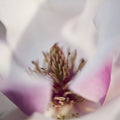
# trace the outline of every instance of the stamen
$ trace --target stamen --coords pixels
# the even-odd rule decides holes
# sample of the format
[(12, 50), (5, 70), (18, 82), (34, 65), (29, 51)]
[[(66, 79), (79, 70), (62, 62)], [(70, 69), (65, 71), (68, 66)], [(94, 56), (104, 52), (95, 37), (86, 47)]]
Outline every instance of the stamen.
[(86, 62), (83, 58), (82, 60), (81, 58), (80, 63), (76, 72), (80, 71), (82, 69)]
[(79, 113), (75, 112), (71, 112), (75, 105), (79, 104), (85, 100), (85, 99), (80, 96), (76, 95), (76, 94), (69, 90), (69, 86), (70, 82), (75, 75), (80, 71), (81, 71), (86, 62), (84, 59), (81, 59), (77, 69), (75, 71), (75, 63), (77, 56), (77, 52), (76, 50), (72, 52), (71, 52), (69, 48), (66, 55), (65, 53), (64, 55), (63, 48), (59, 47), (58, 44), (55, 44), (51, 47), (50, 52), (42, 52), (44, 57), (44, 61), (46, 66), (40, 67), (39, 65), (39, 61), (32, 61), (32, 63), (34, 66), (33, 72), (30, 68), (30, 71), (35, 73), (49, 76), (52, 80), (53, 84), (52, 93), (52, 97), (51, 102), (49, 107), (53, 109), (54, 107), (55, 112), (53, 116), (57, 119), (60, 120), (62, 120), (73, 117), (77, 117)]

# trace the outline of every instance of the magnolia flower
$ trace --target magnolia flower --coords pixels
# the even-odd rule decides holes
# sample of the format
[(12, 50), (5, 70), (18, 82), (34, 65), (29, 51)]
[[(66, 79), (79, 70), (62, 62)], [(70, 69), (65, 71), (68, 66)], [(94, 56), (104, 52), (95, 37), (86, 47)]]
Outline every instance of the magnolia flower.
[[(30, 23), (28, 27), (20, 39), (16, 47), (13, 48), (12, 40), (10, 41), (5, 41), (5, 35), (6, 31), (5, 26), (1, 23), (0, 29), (1, 33), (1, 42), (0, 40), (1, 49), (0, 53), (2, 57), (0, 64), (0, 73), (1, 83), (0, 88), (1, 92), (5, 95), (21, 109), (25, 114), (30, 115), (35, 112), (37, 112), (45, 116), (49, 115), (54, 118), (54, 117), (59, 119), (59, 115), (61, 119), (62, 119), (68, 115), (76, 116), (76, 113), (80, 113), (79, 114), (76, 119), (80, 119), (80, 116), (88, 112), (95, 111), (99, 106), (94, 104), (102, 104), (104, 101), (107, 94), (110, 83), (111, 77), (111, 70), (115, 51), (119, 42), (118, 37), (119, 31), (117, 26), (119, 25), (119, 13), (118, 15), (119, 7), (119, 0), (106, 0), (99, 11), (100, 12), (91, 12), (92, 16), (90, 19), (91, 22), (89, 27), (91, 28), (91, 24), (95, 23), (94, 28), (96, 28), (90, 35), (90, 39), (95, 37), (93, 35), (98, 35), (97, 41), (98, 43), (98, 47), (95, 54), (88, 57), (88, 53), (86, 56), (80, 51), (86, 53), (85, 49), (81, 49), (79, 41), (81, 40), (79, 36), (74, 38), (74, 30), (73, 32), (73, 36), (68, 38), (69, 31), (63, 35), (61, 31), (68, 30), (64, 27), (65, 23), (71, 18), (78, 12), (82, 11), (83, 17), (87, 12), (84, 13), (84, 8), (83, 6), (87, 4), (86, 8), (88, 12), (90, 8), (94, 8), (89, 1), (84, 2), (81, 0), (77, 2), (82, 6), (78, 10), (70, 9), (73, 7), (68, 7), (68, 3), (65, 7), (64, 10), (59, 7), (57, 9), (56, 5), (60, 5), (59, 1), (57, 1), (57, 4), (48, 2), (48, 5), (44, 4)], [(59, 60), (66, 63), (70, 52), (64, 51), (64, 48), (77, 49), (77, 51), (79, 58), (87, 59), (87, 63), (83, 67), (82, 71), (77, 71), (70, 67), (66, 67), (67, 65), (70, 66), (74, 65), (78, 68), (82, 66), (78, 62), (75, 64), (73, 59), (69, 64), (63, 64), (57, 63), (57, 55), (59, 55)], [(59, 92), (62, 92), (61, 96), (56, 97), (53, 89), (58, 90), (59, 87), (56, 88), (55, 80), (59, 78), (64, 82), (66, 75), (68, 82), (66, 91), (59, 90), (57, 95), (60, 95)], [(31, 61), (38, 59), (40, 64), (42, 62), (42, 51), (46, 51), (49, 53), (44, 53), (45, 59), (46, 60), (53, 62), (53, 65), (47, 64), (44, 69), (39, 66), (38, 62), (34, 61), (32, 65), (35, 65), (35, 71), (31, 71), (32, 67), (31, 65)], [(68, 105), (66, 101), (67, 97), (63, 95), (63, 94), (67, 94), (68, 91), (73, 96), (73, 100), (69, 97)], [(48, 106), (51, 102), (58, 107), (63, 104), (62, 109), (58, 110), (54, 107)], [(70, 44), (64, 41), (67, 39), (71, 42), (75, 39), (75, 45), (77, 44), (77, 46), (69, 45)], [(75, 58), (76, 52), (74, 54), (70, 54), (70, 58)], [(25, 71), (30, 67), (31, 74)], [(57, 45), (61, 43), (63, 47), (63, 50)], [(57, 81), (63, 84), (60, 88), (66, 87), (61, 81)], [(53, 67), (60, 64), (60, 69)], [(56, 9), (58, 10), (59, 14), (56, 14)], [(53, 72), (57, 69), (58, 71), (57, 73)], [(71, 104), (72, 101), (76, 103), (71, 105)], [(48, 119), (46, 118), (42, 116), (42, 119)], [(92, 11), (96, 10), (96, 6)], [(72, 20), (73, 26), (74, 24), (74, 20)], [(82, 40), (86, 40), (83, 36)], [(65, 102), (61, 101), (65, 98)], [(49, 72), (49, 70), (52, 74), (52, 77)], [(75, 96), (79, 99), (74, 99)], [(66, 13), (66, 6), (68, 10)], [(110, 6), (114, 3), (113, 7)], [(54, 99), (58, 100), (57, 103)], [(105, 19), (103, 21), (103, 15)], [(80, 43), (84, 46), (86, 45)], [(69, 23), (66, 25), (69, 26)], [(54, 43), (59, 42), (58, 44)], [(49, 52), (50, 47), (51, 51)], [(94, 0), (92, 1), (94, 4)], [(6, 62), (6, 64), (2, 63)], [(51, 109), (48, 111), (47, 109)]]

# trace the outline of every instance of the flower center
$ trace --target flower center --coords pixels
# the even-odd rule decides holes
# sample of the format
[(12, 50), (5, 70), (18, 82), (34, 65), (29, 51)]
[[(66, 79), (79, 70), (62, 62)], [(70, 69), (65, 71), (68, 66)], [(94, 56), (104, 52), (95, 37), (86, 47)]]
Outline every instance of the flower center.
[(52, 95), (51, 102), (49, 106), (48, 111), (53, 110), (55, 114), (51, 115), (57, 119), (67, 119), (78, 116), (78, 114), (75, 110), (74, 112), (74, 107), (84, 101), (84, 98), (81, 97), (72, 92), (69, 88), (70, 81), (72, 81), (72, 78), (82, 69), (85, 64), (86, 63), (84, 59), (81, 59), (79, 64), (76, 69), (75, 62), (75, 61), (77, 57), (77, 52), (75, 49), (72, 53), (68, 48), (66, 55), (65, 57), (65, 55), (62, 48), (57, 45), (59, 44), (55, 44), (51, 47), (50, 52), (43, 52), (45, 64), (43, 68), (39, 67), (39, 62), (37, 61), (32, 61), (32, 63), (34, 66), (35, 67), (34, 70), (32, 70), (30, 69), (31, 72), (34, 72), (38, 74), (47, 75), (52, 79), (53, 86), (52, 87)]

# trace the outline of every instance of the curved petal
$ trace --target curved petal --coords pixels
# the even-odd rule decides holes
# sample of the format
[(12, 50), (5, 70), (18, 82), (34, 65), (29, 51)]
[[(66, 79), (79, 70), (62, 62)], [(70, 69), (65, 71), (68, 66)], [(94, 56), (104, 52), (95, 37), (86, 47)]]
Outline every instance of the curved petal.
[[(29, 66), (31, 65), (31, 61), (36, 59), (41, 58), (41, 51), (50, 48), (52, 44), (59, 40), (63, 38), (60, 32), (61, 27), (67, 19), (68, 20), (71, 16), (71, 14), (68, 15), (66, 12), (66, 16), (61, 16), (60, 14), (56, 14), (56, 11), (52, 11), (50, 6), (49, 4), (45, 4), (39, 9), (37, 14), (34, 17), (26, 30), (20, 40), (15, 50), (15, 55), (17, 55), (17, 59), (21, 61), (27, 65), (25, 66)], [(2, 88), (2, 92), (9, 98), (25, 112), (25, 113), (30, 114), (34, 112), (44, 112), (49, 101), (50, 100), (51, 86), (49, 82), (41, 82), (41, 79), (39, 82), (35, 80), (37, 82), (33, 82), (34, 80), (35, 79), (31, 80), (31, 78), (26, 75), (25, 74), (23, 69), (28, 69), (26, 68), (21, 69), (23, 70), (19, 70), (19, 68), (15, 67), (17, 65), (11, 63), (11, 68), (10, 75), (7, 80), (6, 79), (2, 81), (6, 81), (6, 82), (3, 90)], [(39, 78), (44, 80), (46, 78)], [(12, 39), (11, 42), (13, 42)]]
[(62, 12), (64, 15), (64, 13), (67, 14), (71, 14), (71, 16), (76, 14), (77, 13), (81, 12), (86, 2), (86, 0), (73, 0), (75, 1), (71, 0), (65, 0), (67, 1), (61, 0), (47, 0), (49, 5), (50, 5), (51, 9), (56, 10), (58, 12)]
[[(69, 4), (65, 1), (60, 2), (59, 0), (52, 2), (55, 0), (51, 0), (51, 3), (50, 1), (46, 1), (43, 5), (40, 6), (37, 12), (33, 17), (21, 38), (20, 38), (19, 42), (16, 47), (15, 51), (21, 61), (27, 65), (30, 65), (32, 60), (38, 59), (40, 58), (41, 60), (42, 56), (41, 51), (47, 51), (54, 43), (58, 42), (65, 41), (65, 40), (61, 33), (62, 25), (63, 27), (65, 22), (79, 11), (81, 11), (81, 7), (83, 6), (83, 0), (77, 0), (69, 2), (71, 4)], [(72, 4), (73, 2), (75, 7), (76, 4), (78, 6), (73, 8), (75, 9), (70, 9), (74, 5)], [(64, 9), (60, 7), (62, 3), (62, 6), (64, 3)], [(71, 15), (71, 11), (74, 13), (72, 14)], [(69, 10), (68, 11), (65, 9), (69, 9)], [(79, 3), (80, 5), (77, 4)], [(59, 7), (54, 7), (57, 6)], [(11, 41), (12, 43), (12, 40)]]
[(100, 119), (105, 120), (119, 120), (120, 116), (120, 97), (118, 98), (117, 98), (105, 105), (95, 112), (87, 115), (81, 118), (75, 119), (76, 120), (97, 120), (95, 119), (100, 120), (102, 120)]
[(112, 69), (113, 67), (112, 71), (112, 75), (111, 79), (110, 88), (108, 92), (107, 97), (105, 102), (108, 102), (114, 98), (118, 97), (119, 95), (120, 97), (120, 86), (119, 88), (120, 84), (120, 73), (119, 75), (120, 71), (120, 63), (119, 65), (120, 59), (120, 49), (119, 51), (116, 55), (115, 53), (115, 58), (113, 62), (113, 66)]
[(2, 22), (0, 20), (0, 40), (5, 41), (6, 39), (6, 32), (7, 32), (6, 28)]
[(3, 77), (4, 75), (4, 77), (8, 75), (10, 71), (11, 58), (12, 54), (5, 42), (0, 42), (0, 77)]
[(16, 107), (16, 105), (12, 103), (9, 99), (0, 92), (0, 107), (1, 105), (0, 110), (0, 120), (23, 120), (27, 117), (20, 109)]
[[(47, 109), (48, 103), (50, 99), (50, 87), (49, 89), (50, 85), (47, 83), (43, 83), (45, 84), (42, 84), (38, 86), (39, 85), (34, 85), (31, 87), (20, 86), (21, 90), (15, 90), (17, 89), (7, 91), (3, 93), (7, 96), (7, 97), (19, 107), (24, 113), (29, 114), (27, 115), (34, 113), (32, 112), (36, 112), (45, 113), (43, 112)], [(14, 85), (13, 87), (15, 87)]]
[(86, 3), (82, 13), (80, 13), (76, 16), (75, 17), (70, 19), (63, 28), (63, 32), (62, 30), (64, 37), (65, 35), (66, 40), (67, 40), (71, 43), (75, 45), (84, 51), (85, 55), (86, 53), (89, 58), (96, 50), (96, 46), (97, 32), (95, 27), (94, 22), (93, 20), (96, 14), (99, 7), (100, 7), (104, 0), (86, 0)]
[[(29, 74), (23, 69), (16, 65), (16, 69), (14, 66), (14, 70), (12, 71), (17, 71), (13, 73), (13, 72), (8, 76), (8, 78), (2, 80), (6, 83), (5, 84), (3, 89), (1, 88), (1, 92), (5, 95), (18, 106), (21, 110), (27, 114), (32, 114), (34, 112), (38, 112), (43, 113), (47, 108), (49, 102), (51, 98), (51, 84), (50, 79), (46, 78), (48, 77), (36, 76)], [(15, 63), (13, 64), (15, 67)], [(1, 84), (0, 86), (1, 87)]]
[(96, 16), (95, 21), (96, 26), (99, 32), (99, 44), (106, 43), (107, 45), (109, 41), (109, 44), (114, 45), (116, 45), (112, 48), (116, 48), (117, 44), (119, 47), (120, 42), (119, 38), (120, 40), (120, 13), (119, 15), (120, 7), (119, 8), (120, 1), (118, 0), (106, 0), (102, 6), (99, 10)]
[[(0, 91), (3, 93), (12, 101), (24, 112), (28, 114), (30, 114), (36, 111), (37, 112), (44, 112), (46, 109), (49, 101), (51, 97), (51, 87), (50, 82), (51, 81), (45, 80), (49, 78), (44, 78), (40, 76), (41, 77), (35, 78), (31, 76), (33, 75), (28, 75), (28, 74), (24, 68), (20, 68), (20, 67), (16, 65), (16, 61), (12, 60), (11, 62), (12, 55), (9, 49), (6, 45), (7, 44), (0, 44), (0, 51), (2, 58), (0, 62)], [(13, 66), (11, 70), (10, 69), (10, 65)]]
[[(85, 98), (94, 102), (98, 102), (103, 103), (103, 102), (105, 98), (109, 87), (111, 76), (112, 62), (112, 58), (105, 58), (106, 56), (106, 54), (102, 53), (97, 53), (97, 55), (89, 61), (88, 62), (83, 70), (81, 74), (77, 75), (74, 81), (76, 81), (72, 83), (70, 87), (73, 91)], [(104, 50), (103, 51), (104, 53)]]
[(28, 25), (30, 21), (36, 12), (37, 8), (38, 10), (39, 5), (41, 5), (43, 0), (36, 0), (38, 1), (32, 0), (17, 0), (19, 1), (13, 0), (10, 1), (8, 0), (4, 1), (0, 1), (0, 20), (6, 25), (7, 31), (7, 35), (8, 33), (7, 37), (10, 38), (6, 41), (13, 47), (15, 47), (18, 42), (18, 40), (24, 32), (24, 31)]
[[(5, 95), (21, 109), (24, 113), (29, 114), (27, 115), (34, 113), (32, 112), (37, 112), (44, 113), (45, 109), (46, 110), (51, 97), (51, 86), (49, 82), (47, 81), (43, 81), (45, 82), (41, 82), (35, 83), (31, 85), (27, 85), (23, 84), (23, 85), (19, 83), (20, 84), (13, 84), (7, 88), (5, 89), (7, 90), (2, 91)], [(43, 78), (42, 80), (44, 80)]]
[[(105, 120), (119, 120), (120, 116), (119, 112), (120, 114), (120, 97), (117, 98), (111, 101), (107, 104), (106, 104), (98, 110), (97, 111), (87, 115), (83, 116), (79, 118), (73, 119), (76, 120), (102, 120), (100, 119)], [(45, 118), (41, 115), (38, 113), (37, 113), (33, 114), (33, 116), (29, 119), (27, 120), (39, 120), (41, 118), (42, 119), (49, 120), (49, 118)]]
[[(109, 86), (111, 73), (112, 61), (114, 57), (114, 53), (118, 50), (118, 45), (120, 41), (119, 38), (119, 27), (115, 25), (117, 24), (118, 26), (120, 22), (118, 20), (120, 16), (118, 13), (119, 13), (119, 3), (120, 1), (118, 0), (112, 1), (114, 0), (106, 0), (106, 1), (100, 10), (97, 15), (96, 21), (96, 26), (98, 30), (98, 44), (99, 42), (98, 50), (96, 53), (96, 55), (89, 61), (88, 62), (84, 70), (80, 76), (79, 74), (77, 78), (76, 76), (76, 81), (71, 85), (71, 89), (84, 97), (95, 102), (99, 102), (101, 103), (103, 102), (108, 90)], [(106, 20), (103, 20), (103, 16), (104, 18)], [(113, 5), (114, 3), (114, 7)]]
[(46, 120), (55, 120), (51, 118), (48, 118), (38, 113), (34, 113), (31, 117), (26, 120), (41, 120), (39, 119), (43, 120), (41, 119)]

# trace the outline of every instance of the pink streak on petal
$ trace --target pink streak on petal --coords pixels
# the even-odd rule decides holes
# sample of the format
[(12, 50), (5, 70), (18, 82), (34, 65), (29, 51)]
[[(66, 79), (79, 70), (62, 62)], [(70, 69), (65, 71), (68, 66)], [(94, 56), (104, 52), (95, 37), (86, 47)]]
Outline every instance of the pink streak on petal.
[(35, 112), (43, 113), (46, 110), (51, 97), (51, 86), (49, 82), (45, 82), (39, 85), (36, 85), (28, 87), (24, 86), (23, 88), (22, 85), (20, 90), (17, 90), (17, 88), (10, 91), (4, 92), (5, 95), (12, 101), (24, 112), (29, 115)]
[(91, 101), (95, 102), (99, 102), (101, 105), (104, 101), (109, 87), (110, 82), (111, 72), (112, 65), (111, 63), (113, 62), (107, 62), (106, 65), (105, 65), (100, 69), (94, 72), (94, 74), (88, 74), (88, 76), (84, 76), (84, 79), (80, 80), (82, 79), (77, 77), (76, 81), (70, 86), (71, 89), (78, 94), (83, 97)]

